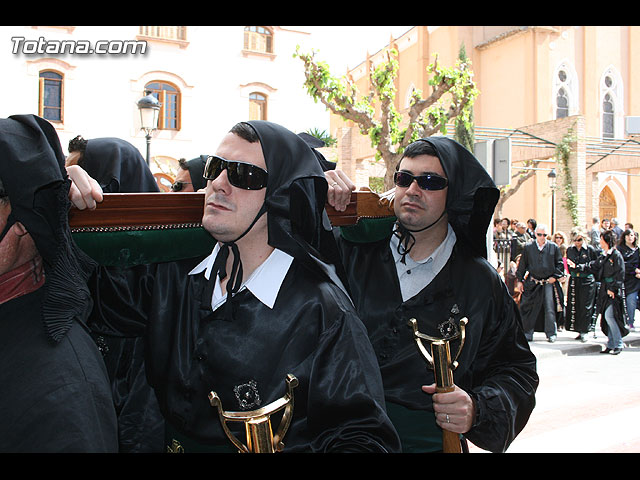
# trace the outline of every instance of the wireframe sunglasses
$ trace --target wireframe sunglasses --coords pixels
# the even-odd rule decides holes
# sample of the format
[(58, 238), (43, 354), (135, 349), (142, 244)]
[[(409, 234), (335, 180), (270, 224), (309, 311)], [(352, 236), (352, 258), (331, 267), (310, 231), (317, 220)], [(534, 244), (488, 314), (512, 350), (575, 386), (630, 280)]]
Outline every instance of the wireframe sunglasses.
[(249, 163), (237, 161), (230, 161), (218, 156), (208, 156), (204, 170), (203, 177), (208, 180), (214, 180), (226, 169), (229, 183), (237, 188), (249, 190), (259, 190), (267, 186), (268, 173), (263, 169), (255, 165)]
[(394, 174), (394, 182), (398, 187), (408, 188), (415, 179), (420, 188), (424, 190), (441, 190), (447, 187), (448, 183), (448, 179), (436, 174), (425, 174), (416, 176), (404, 171), (396, 171)]

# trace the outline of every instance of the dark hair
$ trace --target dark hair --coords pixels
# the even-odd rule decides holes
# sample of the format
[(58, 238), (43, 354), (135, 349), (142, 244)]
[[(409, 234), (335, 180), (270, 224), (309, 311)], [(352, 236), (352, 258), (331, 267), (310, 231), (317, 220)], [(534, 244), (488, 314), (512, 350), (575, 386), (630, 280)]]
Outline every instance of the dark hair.
[(76, 151), (84, 153), (84, 150), (85, 152), (88, 141), (89, 140), (85, 140), (82, 136), (79, 135), (69, 141), (68, 148), (69, 153)]
[(230, 132), (235, 134), (247, 141), (251, 143), (259, 142), (259, 138), (255, 130), (249, 124), (244, 122), (240, 122), (233, 126)]
[[(626, 229), (622, 234), (619, 243), (619, 245), (626, 245), (626, 238), (629, 234), (634, 233), (636, 233), (632, 230), (630, 229)], [(633, 247), (637, 247), (638, 245), (638, 240), (637, 235), (634, 235)]]
[(605, 241), (609, 247), (610, 248), (614, 247), (616, 245), (617, 241), (617, 235), (611, 230), (605, 230), (601, 235), (601, 239)]
[(435, 149), (429, 142), (419, 140), (414, 142), (407, 146), (400, 160), (396, 166), (396, 170), (398, 170), (402, 159), (406, 157), (410, 158), (414, 158), (421, 155), (425, 155), (434, 156), (439, 158), (437, 153)]
[(531, 223), (533, 230), (535, 230), (537, 226), (537, 223), (535, 219), (533, 218), (531, 218), (527, 220), (527, 223)]
[(179, 167), (184, 170), (188, 170), (188, 167), (187, 162), (185, 158), (180, 158), (178, 161)]

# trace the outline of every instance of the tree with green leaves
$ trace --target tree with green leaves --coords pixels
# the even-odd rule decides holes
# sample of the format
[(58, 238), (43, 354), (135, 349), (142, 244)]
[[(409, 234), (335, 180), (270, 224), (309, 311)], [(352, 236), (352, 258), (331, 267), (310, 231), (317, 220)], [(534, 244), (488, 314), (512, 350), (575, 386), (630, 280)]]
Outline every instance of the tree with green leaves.
[[(471, 104), (468, 108), (468, 119), (463, 119), (462, 116), (458, 116), (455, 120), (455, 130), (454, 139), (472, 153), (474, 153), (475, 135), (473, 116), (473, 107)], [(459, 59), (464, 65), (470, 62), (467, 56), (464, 43), (462, 43), (459, 52)]]
[(301, 53), (298, 48), (293, 55), (304, 63), (305, 86), (309, 95), (326, 106), (331, 112), (358, 125), (361, 133), (368, 136), (375, 151), (375, 159), (384, 161), (385, 168), (384, 187), (389, 190), (393, 185), (393, 172), (406, 146), (417, 139), (430, 136), (438, 132), (446, 134), (447, 124), (455, 119), (466, 124), (470, 121), (470, 110), (478, 93), (474, 82), (470, 62), (458, 60), (454, 67), (440, 66), (437, 55), (434, 62), (427, 67), (427, 71), (431, 76), (428, 82), (432, 89), (431, 94), (424, 99), (421, 91), (416, 89), (412, 92), (410, 105), (403, 116), (395, 106), (396, 89), (395, 82), (398, 71), (397, 51), (391, 48), (386, 50), (385, 60), (376, 67), (372, 67), (369, 73), (371, 89), (365, 94), (360, 94), (356, 86), (348, 77), (338, 78), (331, 75), (328, 65), (315, 59), (316, 52)]

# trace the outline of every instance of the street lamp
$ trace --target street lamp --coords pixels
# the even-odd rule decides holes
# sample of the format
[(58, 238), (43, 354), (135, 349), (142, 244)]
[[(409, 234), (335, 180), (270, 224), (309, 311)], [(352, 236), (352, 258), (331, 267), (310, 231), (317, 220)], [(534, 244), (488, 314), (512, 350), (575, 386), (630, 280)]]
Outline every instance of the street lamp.
[(141, 98), (137, 103), (140, 114), (141, 122), (141, 130), (145, 130), (145, 135), (147, 148), (146, 157), (147, 164), (150, 164), (150, 151), (151, 133), (157, 129), (159, 113), (161, 105), (153, 94), (151, 90), (145, 90), (145, 97)]
[(555, 197), (556, 181), (557, 175), (554, 167), (548, 174), (549, 186), (551, 190), (552, 194), (551, 215), (551, 236), (555, 231)]

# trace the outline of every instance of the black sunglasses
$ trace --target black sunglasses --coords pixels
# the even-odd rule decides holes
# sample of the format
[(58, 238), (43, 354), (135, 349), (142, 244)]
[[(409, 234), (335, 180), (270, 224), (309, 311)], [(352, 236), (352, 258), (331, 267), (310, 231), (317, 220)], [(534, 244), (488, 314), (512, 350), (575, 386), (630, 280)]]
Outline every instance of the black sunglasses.
[(176, 192), (177, 192), (181, 191), (184, 187), (186, 185), (192, 184), (190, 183), (192, 182), (175, 181), (171, 186), (171, 191)]
[(544, 233), (537, 233), (535, 234), (539, 237), (545, 237), (548, 235)]
[(238, 161), (232, 161), (216, 156), (209, 156), (205, 165), (203, 177), (208, 180), (215, 180), (226, 168), (228, 180), (230, 184), (238, 188), (249, 190), (259, 190), (267, 186), (268, 173), (263, 169), (255, 165)]
[(405, 188), (409, 187), (415, 179), (420, 188), (424, 190), (441, 190), (447, 187), (448, 183), (448, 179), (436, 174), (424, 174), (415, 176), (407, 172), (401, 171), (396, 171), (394, 174), (394, 182), (397, 186)]

